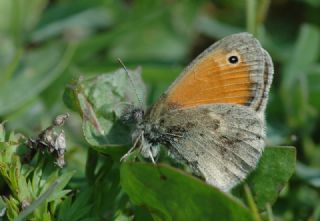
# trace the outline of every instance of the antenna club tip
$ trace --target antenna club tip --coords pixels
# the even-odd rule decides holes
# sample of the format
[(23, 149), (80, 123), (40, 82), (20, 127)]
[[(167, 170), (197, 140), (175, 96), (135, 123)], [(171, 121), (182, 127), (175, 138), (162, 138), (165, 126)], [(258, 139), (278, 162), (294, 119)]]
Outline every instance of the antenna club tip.
[(117, 58), (117, 60), (123, 67), (124, 65), (124, 64), (121, 59), (122, 58)]

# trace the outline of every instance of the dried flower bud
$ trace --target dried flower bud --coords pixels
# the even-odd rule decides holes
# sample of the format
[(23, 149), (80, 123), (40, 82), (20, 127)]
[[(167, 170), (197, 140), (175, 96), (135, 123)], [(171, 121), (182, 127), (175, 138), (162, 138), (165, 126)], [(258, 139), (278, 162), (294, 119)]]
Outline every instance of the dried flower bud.
[(53, 122), (54, 127), (55, 126), (59, 126), (63, 125), (69, 116), (70, 116), (69, 113), (65, 113), (67, 114), (62, 114), (57, 116)]

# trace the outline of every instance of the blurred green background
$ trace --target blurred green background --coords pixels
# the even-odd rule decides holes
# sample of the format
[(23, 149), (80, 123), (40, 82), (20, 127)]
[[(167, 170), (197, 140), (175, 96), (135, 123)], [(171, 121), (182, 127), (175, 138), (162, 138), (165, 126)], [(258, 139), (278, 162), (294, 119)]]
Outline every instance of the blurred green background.
[[(142, 75), (148, 86), (150, 104), (156, 99), (194, 57), (217, 40), (229, 34), (245, 31), (253, 33), (272, 56), (275, 66), (275, 75), (266, 116), (268, 124), (268, 146), (291, 145), (296, 146), (298, 160), (296, 172), (289, 184), (281, 193), (279, 198), (272, 209), (277, 220), (320, 220), (320, 116), (320, 0), (218, 0), (214, 1), (202, 0), (195, 1), (155, 0), (118, 0), (0, 0), (0, 120), (5, 122), (9, 129), (21, 132), (29, 136), (34, 136), (49, 124), (54, 116), (68, 111), (63, 102), (62, 95), (65, 87), (71, 80), (103, 73), (120, 68), (116, 58), (121, 58), (128, 68), (142, 67)], [(76, 168), (78, 180), (83, 176), (88, 148), (81, 131), (81, 118), (73, 113), (66, 127), (68, 146), (67, 159), (68, 169)]]

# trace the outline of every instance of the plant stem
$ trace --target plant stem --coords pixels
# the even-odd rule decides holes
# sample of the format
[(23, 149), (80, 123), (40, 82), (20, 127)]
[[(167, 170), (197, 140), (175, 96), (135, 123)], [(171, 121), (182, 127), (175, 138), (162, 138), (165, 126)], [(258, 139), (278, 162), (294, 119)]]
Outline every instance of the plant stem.
[(257, 8), (257, 14), (256, 18), (258, 26), (262, 24), (265, 20), (267, 15), (270, 4), (271, 1), (269, 0), (260, 0), (260, 2)]
[(268, 219), (268, 221), (274, 221), (274, 219), (272, 209), (269, 203), (266, 204), (266, 208)]
[(255, 32), (257, 32), (256, 13), (256, 0), (246, 0), (246, 21), (247, 31), (252, 34), (254, 35), (258, 34)]
[(91, 148), (88, 149), (86, 164), (85, 172), (88, 183), (91, 184), (94, 182), (95, 178), (95, 172), (97, 164), (98, 159), (98, 155), (96, 151)]
[(262, 221), (260, 216), (256, 205), (253, 198), (252, 194), (248, 185), (246, 184), (245, 183), (244, 187), (246, 198), (248, 205), (250, 209), (253, 214), (254, 220), (257, 221)]

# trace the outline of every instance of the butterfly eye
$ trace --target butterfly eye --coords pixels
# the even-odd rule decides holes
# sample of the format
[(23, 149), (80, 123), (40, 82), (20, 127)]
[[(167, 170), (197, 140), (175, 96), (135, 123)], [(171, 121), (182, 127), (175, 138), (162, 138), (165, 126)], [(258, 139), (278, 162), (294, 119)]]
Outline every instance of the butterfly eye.
[(237, 56), (233, 55), (228, 58), (229, 63), (234, 64), (238, 63), (239, 60)]

